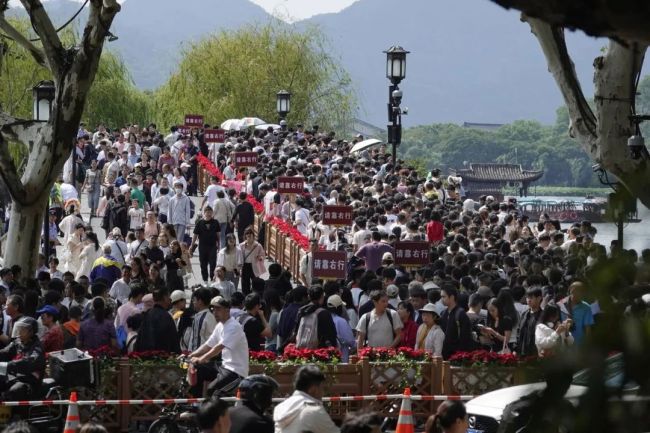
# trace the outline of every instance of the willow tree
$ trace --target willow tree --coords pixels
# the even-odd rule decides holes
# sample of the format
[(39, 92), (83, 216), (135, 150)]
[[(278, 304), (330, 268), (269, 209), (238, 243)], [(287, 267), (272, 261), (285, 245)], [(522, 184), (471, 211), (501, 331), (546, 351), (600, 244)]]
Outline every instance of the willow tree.
[[(29, 16), (32, 29), (39, 41), (35, 43), (29, 35), (13, 26), (4, 16), (8, 8), (8, 0), (1, 0), (0, 5), (0, 31), (24, 47), (36, 62), (48, 70), (54, 81), (55, 93), (49, 122), (38, 122), (15, 117), (4, 112), (0, 113), (0, 176), (10, 192), (13, 203), (5, 251), (5, 265), (19, 264), (26, 270), (25, 275), (31, 275), (36, 268), (43, 218), (51, 188), (73, 148), (73, 142), (99, 63), (106, 37), (115, 16), (121, 10), (117, 0), (89, 0), (89, 13), (79, 43), (67, 46), (61, 39), (40, 0), (19, 0)], [(8, 150), (7, 139), (18, 140), (27, 146), (28, 154), (24, 172), (20, 175)], [(11, 76), (2, 76), (2, 80), (14, 80)]]
[(185, 50), (177, 72), (156, 92), (155, 107), (158, 123), (166, 125), (180, 123), (184, 114), (190, 112), (204, 114), (209, 122), (214, 123), (230, 118), (259, 117), (271, 123), (277, 122), (276, 103), (276, 93), (283, 89), (291, 92), (291, 112), (288, 120), (303, 123), (311, 122), (327, 128), (342, 127), (350, 119), (355, 108), (356, 100), (349, 76), (340, 65), (339, 61), (330, 55), (325, 39), (316, 28), (309, 28), (301, 32), (283, 24), (272, 21), (265, 25), (246, 27), (234, 32), (223, 32), (209, 36), (189, 46)]

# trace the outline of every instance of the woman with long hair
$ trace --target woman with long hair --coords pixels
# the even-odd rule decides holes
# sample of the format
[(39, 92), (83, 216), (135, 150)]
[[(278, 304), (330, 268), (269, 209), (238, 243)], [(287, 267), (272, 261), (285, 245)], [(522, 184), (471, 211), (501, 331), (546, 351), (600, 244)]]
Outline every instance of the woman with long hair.
[(410, 302), (402, 301), (398, 303), (397, 311), (403, 326), (401, 331), (402, 337), (400, 345), (411, 347), (415, 347), (416, 343), (416, 338), (418, 331), (418, 326), (414, 319), (415, 311), (413, 306)]
[(425, 433), (465, 433), (468, 429), (468, 422), (467, 413), (464, 404), (459, 401), (448, 400), (442, 403), (438, 408), (435, 414), (430, 416), (425, 423)]
[(243, 257), (241, 249), (237, 247), (234, 233), (230, 233), (226, 235), (225, 244), (226, 246), (219, 251), (217, 258), (217, 266), (221, 266), (225, 268), (225, 279), (232, 282), (237, 290), (239, 282), (239, 278), (243, 264)]
[(131, 282), (142, 282), (146, 281), (147, 277), (144, 267), (142, 259), (139, 257), (132, 257), (130, 261), (131, 271)]
[(92, 301), (92, 316), (82, 322), (77, 337), (77, 347), (82, 350), (92, 350), (104, 346), (108, 346), (117, 349), (117, 342), (116, 331), (112, 320), (108, 318), (110, 311), (108, 311), (105, 301), (102, 297), (95, 297)]
[(148, 283), (148, 288), (149, 292), (153, 292), (157, 290), (166, 288), (166, 284), (164, 280), (161, 275), (161, 270), (159, 264), (153, 263), (149, 268), (147, 283)]
[(509, 315), (507, 315), (503, 305), (495, 298), (488, 300), (487, 307), (488, 313), (487, 322), (487, 326), (480, 328), (481, 333), (490, 339), (490, 349), (496, 352), (510, 353), (512, 348), (509, 344), (511, 336), (513, 332), (515, 320)]
[(260, 276), (266, 272), (264, 265), (264, 260), (266, 255), (264, 249), (261, 244), (256, 241), (254, 235), (253, 228), (249, 227), (244, 230), (244, 236), (245, 240), (240, 245), (241, 253), (243, 257), (242, 276), (242, 292), (246, 295), (250, 293), (254, 280), (259, 279)]
[(170, 251), (166, 256), (164, 262), (167, 272), (166, 277), (167, 287), (170, 291), (177, 290), (184, 290), (184, 282), (180, 272), (184, 267), (186, 265), (182, 258), (182, 252), (180, 244), (178, 240), (173, 240), (170, 245)]
[(86, 234), (86, 239), (84, 242), (84, 246), (80, 254), (80, 265), (75, 277), (78, 280), (82, 276), (89, 276), (94, 262), (98, 258), (102, 255), (102, 251), (96, 233), (90, 232)]
[(570, 332), (570, 330), (573, 324), (572, 319), (568, 319), (563, 322), (560, 321), (561, 316), (559, 307), (554, 304), (548, 304), (544, 309), (541, 314), (539, 322), (536, 326), (535, 333), (535, 344), (541, 357), (547, 357), (553, 354), (559, 348), (573, 344), (574, 339)]
[(73, 272), (80, 268), (80, 256), (85, 244), (84, 245), (85, 235), (85, 227), (83, 223), (77, 223), (75, 226), (73, 231), (68, 238), (65, 244), (63, 256), (65, 262), (64, 269)]

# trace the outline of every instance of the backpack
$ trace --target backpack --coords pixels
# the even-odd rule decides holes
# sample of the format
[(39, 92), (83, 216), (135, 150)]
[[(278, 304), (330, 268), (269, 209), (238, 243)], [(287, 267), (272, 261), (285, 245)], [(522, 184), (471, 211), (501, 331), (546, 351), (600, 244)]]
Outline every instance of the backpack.
[[(394, 324), (391, 309), (387, 308), (385, 311), (385, 313), (390, 323), (391, 327), (392, 334), (394, 339), (396, 334), (395, 333)], [(372, 313), (367, 313), (365, 324), (365, 338), (364, 345), (368, 345), (368, 334), (369, 328), (370, 314)]]
[(324, 308), (317, 308), (315, 311), (302, 317), (299, 326), (296, 337), (296, 348), (303, 349), (313, 349), (318, 348), (319, 344), (318, 331), (318, 315)]

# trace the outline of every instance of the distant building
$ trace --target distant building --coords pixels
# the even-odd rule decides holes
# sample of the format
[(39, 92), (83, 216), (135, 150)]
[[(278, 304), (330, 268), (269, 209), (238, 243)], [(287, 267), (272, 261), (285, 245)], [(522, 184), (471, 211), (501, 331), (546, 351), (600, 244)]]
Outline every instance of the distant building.
[(483, 195), (491, 195), (500, 200), (503, 198), (502, 190), (505, 187), (517, 188), (520, 196), (527, 196), (529, 187), (531, 183), (541, 178), (544, 174), (543, 170), (524, 170), (520, 164), (474, 163), (470, 163), (469, 168), (457, 169), (449, 169), (452, 175), (462, 177), (463, 183), (467, 196), (473, 199), (477, 199)]
[(490, 131), (494, 131), (504, 126), (504, 124), (482, 123), (481, 123), (464, 122), (462, 126), (464, 128), (481, 130)]
[(359, 134), (363, 135), (364, 139), (371, 138), (385, 139), (387, 135), (387, 131), (381, 128), (362, 120), (355, 118), (352, 123), (352, 129), (353, 135)]

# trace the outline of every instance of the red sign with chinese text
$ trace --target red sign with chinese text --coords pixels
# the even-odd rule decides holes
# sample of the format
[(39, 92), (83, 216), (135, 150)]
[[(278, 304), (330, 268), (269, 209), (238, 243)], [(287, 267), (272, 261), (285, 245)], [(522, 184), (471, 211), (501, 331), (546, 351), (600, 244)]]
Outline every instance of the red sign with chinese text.
[(183, 135), (189, 135), (191, 132), (191, 128), (192, 127), (180, 125), (182, 126), (178, 126), (177, 129), (178, 133), (182, 134)]
[(353, 212), (351, 206), (347, 206), (325, 205), (323, 212), (323, 224), (330, 225), (343, 226), (347, 226), (352, 224), (353, 218)]
[(236, 167), (256, 167), (258, 160), (258, 154), (255, 152), (234, 152), (234, 162)]
[(184, 125), (187, 127), (193, 127), (202, 128), (204, 124), (204, 115), (186, 114), (184, 119)]
[(395, 264), (411, 266), (416, 265), (425, 265), (429, 263), (430, 246), (428, 242), (420, 241), (403, 241), (401, 242), (396, 242), (394, 247), (395, 251), (394, 256)]
[(205, 143), (223, 143), (225, 140), (225, 131), (222, 129), (205, 129), (204, 132), (204, 139)]
[(312, 278), (333, 279), (346, 279), (346, 274), (347, 256), (345, 251), (314, 251), (311, 258), (312, 274)]
[(304, 191), (304, 178), (298, 177), (290, 177), (284, 176), (282, 177), (278, 177), (278, 192), (282, 194), (302, 194)]

